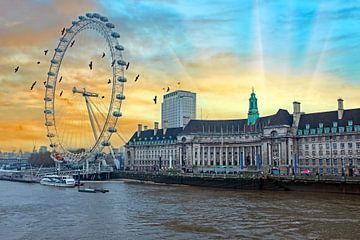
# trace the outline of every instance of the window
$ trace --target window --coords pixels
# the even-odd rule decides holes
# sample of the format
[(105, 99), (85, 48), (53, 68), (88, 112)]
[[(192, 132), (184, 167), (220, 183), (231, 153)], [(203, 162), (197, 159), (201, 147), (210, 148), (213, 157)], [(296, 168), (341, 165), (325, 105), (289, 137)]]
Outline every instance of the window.
[(338, 125), (338, 123), (337, 122), (333, 122), (333, 126), (335, 129)]
[(352, 146), (353, 146), (351, 142), (348, 143), (348, 148), (352, 148)]
[(331, 130), (332, 133), (336, 133), (337, 131), (337, 127), (332, 127)]
[(352, 126), (346, 126), (346, 132), (352, 132)]
[(310, 129), (310, 125), (308, 124), (306, 124), (306, 129)]
[(302, 135), (302, 130), (298, 130), (298, 135)]
[(339, 131), (340, 133), (344, 133), (344, 127), (339, 127)]
[(319, 128), (323, 128), (323, 123), (319, 123)]
[(337, 143), (333, 143), (333, 149), (337, 149)]
[(353, 125), (353, 121), (351, 120), (348, 121), (348, 126), (352, 126)]
[(326, 165), (329, 166), (330, 164), (330, 159), (326, 159)]
[(334, 159), (333, 162), (335, 166), (338, 165), (338, 160), (336, 159)]
[(345, 148), (345, 144), (344, 143), (340, 143), (340, 148), (343, 149)]
[(309, 159), (306, 159), (305, 163), (307, 167), (309, 164)]
[(323, 159), (319, 159), (319, 165), (322, 166), (323, 164)]
[(356, 144), (356, 148), (358, 148), (359, 150), (360, 146), (360, 142), (357, 142)]
[(338, 172), (338, 168), (334, 168), (334, 174), (336, 174), (337, 176)]
[(312, 144), (312, 149), (315, 149), (316, 148), (315, 144)]
[(326, 133), (330, 133), (330, 129), (331, 128), (327, 127), (325, 128), (324, 129), (325, 134)]
[[(329, 149), (330, 148), (330, 144), (328, 143), (326, 143), (326, 149)], [(360, 145), (359, 146), (360, 148)]]
[(311, 129), (310, 132), (312, 134), (316, 134), (316, 129)]
[(331, 172), (330, 168), (326, 168), (326, 172), (327, 174), (331, 174)]

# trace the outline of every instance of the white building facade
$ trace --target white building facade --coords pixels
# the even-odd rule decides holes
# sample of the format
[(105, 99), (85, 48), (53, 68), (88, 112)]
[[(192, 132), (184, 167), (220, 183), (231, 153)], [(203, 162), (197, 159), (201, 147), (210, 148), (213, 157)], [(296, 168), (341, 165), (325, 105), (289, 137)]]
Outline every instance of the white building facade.
[(196, 93), (188, 91), (179, 90), (170, 93), (163, 96), (163, 102), (161, 108), (161, 119), (162, 127), (168, 128), (172, 128), (183, 127), (191, 120), (196, 118)]
[[(272, 173), (275, 168), (281, 174), (298, 175), (309, 170), (310, 174), (331, 175), (351, 175), (360, 173), (360, 108), (347, 110), (343, 109), (343, 100), (338, 99), (338, 109), (334, 111), (314, 113), (307, 114), (300, 111), (300, 102), (293, 102), (293, 114), (283, 109), (279, 109), (276, 114), (263, 117), (254, 117), (253, 111), (249, 111), (249, 117), (253, 117), (250, 125), (248, 119), (226, 120), (192, 120), (183, 128), (176, 128), (175, 132), (166, 136), (166, 129), (147, 130), (143, 131), (139, 130), (133, 136), (126, 146), (127, 156), (127, 162), (129, 170), (148, 171), (159, 170), (159, 167), (145, 168), (143, 167), (156, 165), (160, 166), (159, 159), (166, 160), (166, 166), (162, 164), (160, 169), (168, 169), (171, 154), (171, 168), (180, 170), (185, 172), (232, 173), (248, 170), (255, 170)], [(257, 101), (253, 96), (250, 101)], [(250, 108), (256, 104), (250, 104)]]

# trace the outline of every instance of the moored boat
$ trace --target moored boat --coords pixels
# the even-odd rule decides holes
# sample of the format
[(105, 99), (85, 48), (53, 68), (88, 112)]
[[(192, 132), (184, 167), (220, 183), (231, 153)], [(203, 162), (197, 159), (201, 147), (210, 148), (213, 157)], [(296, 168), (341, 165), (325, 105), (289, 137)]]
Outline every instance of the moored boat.
[(71, 176), (66, 175), (62, 176), (58, 175), (46, 175), (40, 180), (40, 184), (48, 186), (65, 187), (75, 187), (75, 183), (76, 183), (73, 177)]

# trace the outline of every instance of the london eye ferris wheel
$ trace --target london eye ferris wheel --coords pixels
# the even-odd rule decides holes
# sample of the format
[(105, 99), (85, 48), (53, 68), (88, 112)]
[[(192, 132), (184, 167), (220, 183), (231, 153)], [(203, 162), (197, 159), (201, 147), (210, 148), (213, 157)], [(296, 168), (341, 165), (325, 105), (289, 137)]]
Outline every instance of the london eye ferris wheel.
[(123, 58), (124, 47), (119, 44), (120, 34), (114, 30), (114, 24), (109, 22), (108, 18), (97, 13), (88, 13), (84, 16), (79, 16), (69, 28), (64, 28), (51, 62), (45, 86), (44, 108), (45, 122), (47, 133), (53, 153), (53, 159), (61, 161), (80, 161), (94, 156), (106, 147), (111, 147), (110, 139), (112, 135), (118, 131), (117, 126), (118, 119), (122, 116), (121, 105), (125, 97), (123, 93), (126, 80), (124, 74), (126, 63)]

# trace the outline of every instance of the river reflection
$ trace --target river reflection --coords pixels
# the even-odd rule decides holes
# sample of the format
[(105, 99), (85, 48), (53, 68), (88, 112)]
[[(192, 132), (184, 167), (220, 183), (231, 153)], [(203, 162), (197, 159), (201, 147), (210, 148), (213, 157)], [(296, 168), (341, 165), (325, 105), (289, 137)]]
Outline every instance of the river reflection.
[(180, 186), (154, 185), (118, 182), (96, 183), (97, 186), (107, 188), (111, 191), (105, 194), (99, 193), (80, 193), (75, 189), (61, 189), (39, 185), (0, 181), (0, 239), (250, 239), (360, 239), (360, 196), (350, 195), (261, 191), (239, 191)]

